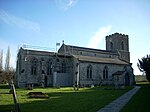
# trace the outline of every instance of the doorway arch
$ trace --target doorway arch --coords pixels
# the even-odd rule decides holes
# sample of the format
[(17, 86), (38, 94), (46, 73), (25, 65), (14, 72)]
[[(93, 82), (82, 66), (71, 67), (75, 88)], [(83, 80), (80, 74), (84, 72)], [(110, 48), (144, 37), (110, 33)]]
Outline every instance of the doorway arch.
[(126, 73), (125, 76), (125, 86), (129, 86), (130, 84), (130, 78), (129, 73)]

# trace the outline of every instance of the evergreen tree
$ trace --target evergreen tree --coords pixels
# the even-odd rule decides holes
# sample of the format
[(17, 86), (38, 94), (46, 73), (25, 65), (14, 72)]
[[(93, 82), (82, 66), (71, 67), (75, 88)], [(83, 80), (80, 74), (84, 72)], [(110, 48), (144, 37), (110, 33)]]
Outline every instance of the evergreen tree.
[(146, 74), (146, 77), (149, 82), (150, 82), (150, 55), (148, 55), (142, 58), (141, 59), (141, 60), (138, 59), (139, 64), (138, 62), (137, 65), (140, 71)]

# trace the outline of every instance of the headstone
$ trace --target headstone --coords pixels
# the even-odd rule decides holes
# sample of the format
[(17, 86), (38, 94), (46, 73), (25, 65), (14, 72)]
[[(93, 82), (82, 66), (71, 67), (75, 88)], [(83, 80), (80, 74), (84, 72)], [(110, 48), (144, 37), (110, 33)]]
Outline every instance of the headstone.
[(93, 85), (92, 83), (91, 88), (94, 88), (94, 84)]
[(33, 88), (33, 84), (28, 84), (27, 86), (27, 90), (32, 90)]
[(44, 83), (42, 81), (41, 86), (43, 89), (44, 87)]

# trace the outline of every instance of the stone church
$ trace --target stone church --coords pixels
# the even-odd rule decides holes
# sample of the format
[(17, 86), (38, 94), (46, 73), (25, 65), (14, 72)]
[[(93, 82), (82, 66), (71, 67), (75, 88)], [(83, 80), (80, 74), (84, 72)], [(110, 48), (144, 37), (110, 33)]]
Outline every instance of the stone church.
[(20, 49), (17, 56), (17, 62), (16, 73), (14, 79), (15, 84), (19, 87), (26, 87), (26, 86), (31, 84), (34, 86), (41, 86), (45, 87), (50, 86), (56, 87), (65, 86), (73, 86), (77, 85), (80, 87), (82, 87), (94, 85), (113, 85), (117, 83), (117, 84), (126, 86), (135, 84), (134, 83), (134, 77), (132, 65), (130, 62), (129, 41), (128, 35), (117, 33), (105, 37), (107, 38), (106, 39), (106, 50), (104, 50), (82, 47), (63, 44), (62, 44), (57, 53), (55, 52), (48, 52), (44, 51), (32, 50), (21, 48)]

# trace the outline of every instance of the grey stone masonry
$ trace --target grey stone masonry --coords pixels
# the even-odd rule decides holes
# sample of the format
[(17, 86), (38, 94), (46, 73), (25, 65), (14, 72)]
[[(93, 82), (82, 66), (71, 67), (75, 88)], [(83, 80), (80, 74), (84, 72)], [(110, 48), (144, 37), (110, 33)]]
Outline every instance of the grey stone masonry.
[(42, 50), (30, 49), (25, 48), (27, 47), (20, 48), (17, 57), (16, 72), (14, 76), (14, 82), (16, 86), (21, 87), (26, 87), (29, 85), (46, 87), (49, 86), (72, 86), (77, 85), (81, 87), (89, 86), (94, 85), (94, 86), (101, 85), (113, 85), (117, 83), (118, 85), (127, 86), (131, 86), (135, 83), (134, 78), (132, 63), (130, 63), (130, 57), (129, 46), (128, 35), (117, 33), (105, 37), (107, 38), (106, 39), (106, 50), (96, 49), (77, 46), (69, 45), (64, 44), (64, 42), (57, 52), (51, 52)]
[(136, 94), (136, 92), (141, 88), (139, 86), (135, 86), (134, 88), (123, 95), (121, 96), (120, 97), (109, 104), (107, 105), (103, 108), (97, 111), (98, 112), (119, 112), (128, 102), (132, 97), (132, 96)]

